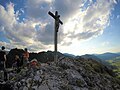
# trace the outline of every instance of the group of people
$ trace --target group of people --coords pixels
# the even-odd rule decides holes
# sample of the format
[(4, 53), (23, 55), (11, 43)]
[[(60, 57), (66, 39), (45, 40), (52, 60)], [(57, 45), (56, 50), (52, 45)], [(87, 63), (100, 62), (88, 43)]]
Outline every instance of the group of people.
[(16, 69), (17, 67), (18, 73), (20, 69), (19, 69), (22, 65), (23, 67), (27, 66), (28, 63), (29, 65), (29, 51), (28, 53), (27, 48), (25, 48), (24, 51), (23, 55), (22, 53), (22, 57), (21, 60), (18, 54), (15, 55), (15, 57), (14, 62), (12, 66), (14, 68), (15, 67)]
[[(22, 66), (23, 67), (27, 66), (27, 65), (29, 62), (29, 53), (26, 47), (24, 50), (24, 53), (21, 55), (23, 56), (21, 60), (19, 56), (19, 55), (16, 54), (14, 60), (14, 61), (12, 66), (16, 68), (17, 72), (20, 72), (20, 67)], [(7, 80), (7, 76), (6, 67), (6, 62), (7, 60), (6, 55), (5, 48), (6, 47), (2, 46), (0, 52), (0, 71), (3, 71), (4, 73), (4, 80)]]

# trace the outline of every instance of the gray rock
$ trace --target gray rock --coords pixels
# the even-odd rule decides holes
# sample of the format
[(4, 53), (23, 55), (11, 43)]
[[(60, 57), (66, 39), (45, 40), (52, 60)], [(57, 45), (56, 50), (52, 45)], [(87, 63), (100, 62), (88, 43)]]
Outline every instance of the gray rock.
[(38, 87), (39, 86), (33, 86), (32, 89), (35, 90), (39, 90)]
[(39, 90), (49, 90), (49, 87), (45, 84), (43, 84), (39, 86), (38, 89)]
[(64, 70), (66, 71), (68, 80), (70, 84), (75, 85), (81, 87), (87, 86), (86, 82), (85, 82), (83, 77), (80, 75), (78, 71), (70, 69), (66, 69), (68, 70)]
[[(14, 72), (9, 73), (10, 84), (11, 83), (12, 83), (14, 87), (14, 90), (26, 90), (30, 89), (39, 90), (120, 90), (120, 85), (119, 80), (117, 80), (113, 77), (107, 73), (96, 72), (92, 66), (91, 68), (91, 65), (90, 60), (88, 64), (88, 60), (75, 60), (67, 58), (64, 57), (59, 60), (57, 65), (53, 62), (49, 64), (41, 64), (41, 67), (38, 69), (32, 69), (34, 68), (29, 69), (25, 68), (26, 69), (22, 69), (20, 74), (18, 74)], [(97, 64), (99, 63), (93, 62), (91, 60), (92, 64), (95, 64), (98, 69)]]
[(24, 90), (28, 90), (28, 87), (24, 86), (23, 89)]

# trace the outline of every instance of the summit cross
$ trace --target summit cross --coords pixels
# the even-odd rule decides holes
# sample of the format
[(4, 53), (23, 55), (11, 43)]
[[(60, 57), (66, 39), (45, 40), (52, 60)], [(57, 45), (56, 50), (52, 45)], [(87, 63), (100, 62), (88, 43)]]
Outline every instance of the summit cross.
[(47, 13), (55, 19), (55, 24), (54, 28), (55, 26), (54, 37), (54, 54), (55, 52), (54, 56), (54, 60), (57, 64), (57, 34), (59, 27), (60, 23), (62, 26), (63, 22), (59, 19), (60, 17), (60, 15), (58, 15), (58, 11), (55, 12), (55, 15), (51, 12), (50, 11)]

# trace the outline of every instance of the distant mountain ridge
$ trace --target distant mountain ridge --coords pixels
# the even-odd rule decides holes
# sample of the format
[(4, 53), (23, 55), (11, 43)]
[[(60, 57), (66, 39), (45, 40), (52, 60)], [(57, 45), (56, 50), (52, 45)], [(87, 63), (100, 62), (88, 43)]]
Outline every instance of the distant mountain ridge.
[[(86, 58), (86, 59), (91, 58), (97, 60), (104, 60), (104, 61), (115, 58), (115, 57), (119, 57), (120, 56), (120, 52), (116, 53), (106, 52), (107, 53), (99, 54), (89, 54), (81, 55), (81, 57)], [(69, 57), (80, 57), (78, 56), (76, 56), (72, 54), (66, 53), (63, 54)]]
[(102, 60), (107, 60), (120, 56), (120, 53), (114, 53), (106, 52), (108, 53), (98, 54), (93, 54)]
[(65, 56), (75, 58), (73, 57), (77, 57), (75, 55), (67, 53), (64, 53)]
[(101, 59), (94, 55), (87, 54), (80, 56), (86, 59), (92, 58), (93, 59), (99, 61), (101, 61)]

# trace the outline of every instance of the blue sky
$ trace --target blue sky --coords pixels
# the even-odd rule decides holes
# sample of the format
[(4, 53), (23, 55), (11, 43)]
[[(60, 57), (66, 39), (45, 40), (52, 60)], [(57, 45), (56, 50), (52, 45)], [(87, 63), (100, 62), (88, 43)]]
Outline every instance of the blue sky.
[(26, 47), (32, 52), (37, 52), (41, 51), (54, 50), (54, 20), (48, 15), (48, 11), (54, 12), (57, 10), (61, 16), (62, 17), (60, 17), (64, 24), (59, 28), (58, 37), (58, 50), (61, 52), (65, 53), (69, 53), (77, 55), (88, 54), (98, 53), (113, 52), (120, 52), (120, 4), (120, 0), (68, 0), (0, 0), (0, 46), (4, 45), (7, 49), (8, 50), (14, 48), (26, 48)]

